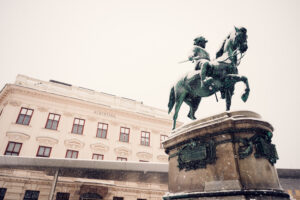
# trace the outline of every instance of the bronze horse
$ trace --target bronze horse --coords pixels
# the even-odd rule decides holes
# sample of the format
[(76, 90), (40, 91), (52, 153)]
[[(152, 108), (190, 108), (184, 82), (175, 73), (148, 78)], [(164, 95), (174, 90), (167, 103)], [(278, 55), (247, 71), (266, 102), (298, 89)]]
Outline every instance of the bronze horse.
[[(238, 75), (238, 71), (237, 67), (240, 63), (240, 61), (247, 49), (247, 31), (245, 27), (237, 28), (235, 26), (235, 29), (225, 40), (216, 55), (216, 59), (212, 61), (207, 60), (202, 66), (201, 70), (193, 71), (184, 76), (171, 88), (168, 106), (169, 110), (168, 111), (170, 114), (175, 104), (175, 112), (173, 118), (173, 129), (175, 129), (179, 110), (184, 101), (189, 106), (190, 110), (187, 116), (193, 120), (196, 120), (195, 113), (200, 103), (202, 97), (208, 97), (220, 91), (222, 99), (226, 99), (226, 110), (230, 110), (232, 96), (234, 92), (234, 87), (236, 83), (242, 81), (246, 86), (245, 91), (241, 98), (245, 102), (247, 101), (250, 90), (247, 77)], [(204, 77), (205, 72), (205, 78), (203, 81), (201, 77)]]

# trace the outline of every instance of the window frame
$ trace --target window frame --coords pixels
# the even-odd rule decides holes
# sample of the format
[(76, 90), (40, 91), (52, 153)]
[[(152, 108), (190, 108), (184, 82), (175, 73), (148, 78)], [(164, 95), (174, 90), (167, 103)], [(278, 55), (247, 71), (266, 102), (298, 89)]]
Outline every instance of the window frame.
[[(56, 198), (54, 199), (59, 200), (69, 200), (70, 196), (70, 193), (66, 192), (57, 192), (56, 194)], [(68, 197), (66, 198), (63, 196), (58, 196), (61, 195), (65, 195)]]
[[(19, 156), (20, 154), (20, 153), (22, 146), (23, 143), (16, 142), (12, 141), (8, 141), (8, 143), (6, 149), (4, 153), (4, 155), (13, 156)], [(8, 152), (12, 153), (17, 153), (17, 155), (15, 155), (9, 154), (11, 155), (7, 154), (5, 154), (9, 151), (7, 151), (10, 144), (10, 143), (14, 143), (13, 150), (11, 151)], [(20, 147), (18, 152), (16, 152), (12, 151), (14, 150), (16, 144), (20, 144)]]
[(113, 200), (124, 200), (124, 197), (113, 196)]
[[(120, 127), (119, 141), (122, 142), (124, 142), (129, 143), (130, 135), (130, 128), (124, 127)], [(128, 134), (128, 140), (126, 141), (121, 140), (121, 135), (124, 134), (126, 134), (124, 135)], [(128, 133), (123, 132), (125, 133), (123, 133), (122, 130), (123, 129), (128, 130)], [(123, 136), (122, 138), (124, 138)]]
[[(141, 131), (140, 145), (146, 146), (150, 146), (150, 132), (145, 131)], [(143, 136), (143, 132), (144, 133), (147, 135), (148, 133), (148, 137), (147, 136)], [(148, 144), (146, 142), (148, 138)], [(143, 141), (144, 138), (144, 144), (142, 143)]]
[[(45, 129), (56, 130), (58, 129), (58, 125), (59, 125), (60, 119), (61, 118), (61, 115), (60, 114), (56, 114), (56, 113), (50, 113), (48, 114), (48, 117), (46, 121), (46, 124), (45, 124)], [(52, 120), (52, 123), (51, 123), (51, 128), (47, 128), (48, 121), (52, 119), (49, 119), (49, 118), (51, 114), (54, 115), (54, 119)], [(56, 129), (53, 129), (53, 121), (57, 121)], [(54, 120), (55, 119), (55, 116), (59, 116), (58, 122), (57, 120)]]
[(7, 188), (2, 188), (1, 186), (0, 191), (0, 200), (4, 200), (5, 194), (6, 196)]
[(117, 157), (117, 161), (125, 162), (129, 160), (125, 157)]
[[(100, 160), (104, 160), (104, 155), (103, 154), (99, 154), (93, 153), (92, 158), (92, 160)], [(97, 159), (95, 159), (94, 156), (98, 156), (97, 157)], [(102, 159), (98, 159), (100, 157), (102, 157)]]
[[(34, 109), (22, 107), (21, 108), (18, 115), (16, 122), (16, 124), (24, 125), (29, 126), (30, 123), (34, 112)], [(21, 113), (24, 108), (26, 111), (26, 112), (22, 121), (22, 123), (20, 123), (18, 122), (20, 117), (21, 117)], [(28, 123), (29, 124), (24, 124), (25, 118), (26, 116), (30, 116)], [(29, 110), (32, 111), (31, 115), (27, 115), (27, 113)]]
[[(51, 154), (52, 148), (53, 147), (43, 146), (39, 146), (38, 151), (37, 149), (36, 157), (42, 157), (49, 158)], [(44, 155), (46, 147), (47, 148), (49, 148), (50, 149), (49, 154), (50, 155), (46, 156)], [(39, 152), (41, 147), (44, 148), (43, 155), (38, 155)]]
[[(168, 135), (161, 134), (160, 137), (160, 148), (163, 149), (163, 147), (162, 142), (166, 140), (167, 138), (168, 140)], [(163, 137), (166, 139), (162, 140), (162, 138)]]
[[(106, 139), (107, 138), (108, 130), (108, 124), (106, 123), (98, 122), (97, 128), (96, 135), (97, 138), (101, 138)], [(99, 130), (101, 130), (100, 136), (102, 136), (103, 132), (103, 130), (106, 130), (105, 137), (99, 137), (98, 134)], [(100, 123), (102, 125), (102, 129), (99, 128)], [(106, 126), (106, 129), (103, 129), (103, 126)]]
[[(23, 200), (38, 200), (40, 192), (41, 191), (33, 190), (26, 190), (24, 194)], [(32, 194), (30, 196), (32, 197), (25, 198), (27, 194), (27, 192), (31, 192)], [(33, 193), (37, 193), (37, 198), (33, 198), (32, 199)]]
[[(67, 149), (66, 153), (65, 158), (74, 159), (78, 159), (79, 151), (68, 149)], [(67, 157), (69, 151), (71, 151), (72, 152), (71, 157)], [(73, 153), (76, 152), (77, 153), (76, 158), (73, 158)]]
[[(81, 135), (83, 135), (85, 123), (85, 119), (77, 118), (74, 118), (73, 122), (72, 129), (71, 133)], [(81, 126), (80, 123), (81, 119), (83, 122), (82, 129), (80, 130), (82, 130), (80, 134), (78, 131), (78, 127)], [(78, 125), (77, 126), (77, 132), (74, 132), (74, 129), (75, 125)], [(79, 124), (74, 124), (76, 123), (75, 122), (76, 119), (79, 120)]]

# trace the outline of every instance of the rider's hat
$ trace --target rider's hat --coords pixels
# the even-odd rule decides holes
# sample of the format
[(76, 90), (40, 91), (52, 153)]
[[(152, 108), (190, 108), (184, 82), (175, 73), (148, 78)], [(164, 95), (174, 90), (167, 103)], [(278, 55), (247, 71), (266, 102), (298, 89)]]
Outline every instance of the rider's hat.
[(194, 40), (195, 45), (196, 44), (200, 42), (205, 42), (206, 44), (207, 40), (202, 36), (198, 36), (200, 37), (196, 37)]

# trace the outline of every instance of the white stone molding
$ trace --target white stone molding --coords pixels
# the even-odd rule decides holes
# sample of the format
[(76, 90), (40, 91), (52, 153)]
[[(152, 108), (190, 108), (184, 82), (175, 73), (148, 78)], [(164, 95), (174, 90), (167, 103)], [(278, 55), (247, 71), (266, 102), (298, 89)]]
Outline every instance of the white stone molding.
[(49, 112), (47, 108), (43, 107), (38, 107), (38, 109), (37, 107), (38, 111), (43, 112)]
[(110, 124), (113, 126), (119, 126), (119, 123), (115, 121), (109, 121), (109, 125)]
[(143, 131), (152, 133), (153, 131), (153, 130), (146, 127), (144, 127), (139, 130), (142, 131)]
[(119, 126), (122, 127), (129, 128), (130, 130), (130, 134), (133, 130), (132, 126), (126, 123), (120, 123)]
[(80, 150), (84, 147), (85, 143), (77, 139), (73, 138), (74, 139), (68, 139), (64, 141), (64, 144), (67, 148), (75, 150)]
[(88, 116), (87, 119), (89, 121), (93, 121), (93, 122), (98, 120), (94, 117), (90, 116)]
[(154, 129), (152, 129), (152, 133), (157, 134), (161, 133), (160, 132), (160, 130)]
[(118, 156), (122, 157), (126, 157), (130, 155), (131, 155), (132, 152), (131, 151), (129, 148), (122, 146), (115, 148), (114, 150), (117, 155)]
[(11, 100), (13, 101), (9, 101), (9, 104), (15, 107), (17, 107), (21, 106), (21, 102), (19, 101), (15, 101)]
[(102, 143), (94, 143), (96, 144), (91, 144), (90, 147), (91, 148), (93, 152), (105, 154), (103, 153), (107, 152), (109, 150), (109, 146)]
[(137, 152), (136, 154), (139, 159), (142, 160), (148, 160), (152, 159), (153, 155), (151, 153), (145, 152)]
[(23, 142), (29, 139), (30, 137), (30, 135), (24, 133), (11, 131), (7, 131), (9, 132), (6, 132), (6, 135), (9, 139), (10, 140), (17, 142)]
[(51, 146), (52, 147), (56, 144), (58, 144), (58, 140), (54, 138), (49, 137), (45, 137), (41, 136), (39, 137), (37, 137), (36, 140), (39, 144), (47, 146)]
[(168, 156), (166, 155), (158, 155), (157, 157), (157, 161), (158, 160), (162, 162), (168, 162)]
[(67, 112), (66, 112), (62, 114), (65, 116), (70, 117), (74, 116), (72, 115), (74, 114)]
[(140, 127), (133, 125), (132, 127), (133, 131), (140, 131)]

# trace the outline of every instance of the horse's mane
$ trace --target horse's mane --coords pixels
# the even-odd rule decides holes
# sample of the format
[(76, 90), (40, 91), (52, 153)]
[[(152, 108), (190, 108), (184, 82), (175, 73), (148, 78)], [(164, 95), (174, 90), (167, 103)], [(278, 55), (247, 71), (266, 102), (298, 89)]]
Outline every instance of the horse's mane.
[(223, 42), (220, 49), (219, 50), (216, 54), (216, 58), (218, 58), (222, 56), (224, 52), (224, 47), (227, 40), (230, 39), (230, 35), (232, 34), (229, 34)]

